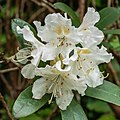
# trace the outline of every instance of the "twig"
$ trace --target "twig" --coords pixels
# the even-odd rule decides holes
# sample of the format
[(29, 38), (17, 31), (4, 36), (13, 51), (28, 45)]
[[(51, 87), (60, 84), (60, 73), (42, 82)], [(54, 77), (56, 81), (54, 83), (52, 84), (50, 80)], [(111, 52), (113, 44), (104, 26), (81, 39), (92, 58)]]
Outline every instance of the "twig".
[(0, 70), (0, 74), (3, 73), (1, 74), (8, 72), (14, 71), (20, 69), (17, 67), (13, 67), (15, 68), (4, 69), (6, 70)]
[(6, 79), (3, 74), (0, 74), (1, 79), (2, 81), (5, 85), (7, 89), (10, 93), (11, 97), (13, 97), (13, 92), (12, 88), (8, 83)]
[(48, 9), (51, 13), (54, 13), (55, 12), (54, 8), (52, 4), (43, 0), (41, 1), (43, 2), (40, 2), (36, 0), (30, 0), (39, 6), (43, 6)]
[(14, 60), (15, 59), (15, 55), (12, 56), (8, 58), (5, 58), (3, 52), (1, 55), (0, 53), (1, 57), (0, 55), (1, 58), (0, 59), (2, 59), (0, 62), (1, 63), (10, 63), (10, 62), (17, 66), (20, 70), (21, 69), (21, 65)]
[(112, 63), (108, 63), (108, 67), (109, 69), (112, 74), (112, 76), (113, 76), (116, 83), (116, 84), (120, 86), (120, 81), (116, 72), (113, 67)]
[(109, 103), (110, 106), (114, 112), (117, 118), (120, 119), (120, 106), (114, 105), (116, 104)]
[(57, 108), (56, 106), (55, 108), (52, 112), (48, 117), (46, 120), (54, 120), (54, 117), (58, 114), (59, 110), (58, 106)]
[(20, 18), (23, 19), (24, 17), (24, 9), (26, 0), (21, 0), (20, 11)]
[(95, 9), (96, 7), (96, 0), (92, 0), (92, 4)]
[(2, 103), (7, 113), (9, 118), (11, 119), (9, 120), (14, 120), (9, 110), (6, 102), (5, 102), (4, 98), (0, 92), (0, 100)]
[(38, 10), (30, 17), (31, 18), (27, 21), (30, 23), (34, 20), (35, 20), (35, 18), (39, 16), (39, 15), (47, 9), (43, 8)]
[(107, 6), (110, 7), (111, 7), (112, 1), (113, 0), (108, 0)]
[(30, 0), (39, 6), (42, 4), (36, 0)]
[(42, 0), (43, 2), (54, 8), (53, 4), (49, 2), (46, 0)]
[(120, 66), (120, 52), (117, 53), (117, 52), (112, 49), (110, 50), (118, 62)]
[(10, 31), (10, 14), (11, 4), (11, 0), (7, 0), (6, 9), (6, 17), (5, 21), (6, 19), (5, 24), (6, 24), (5, 27), (6, 36), (7, 44), (7, 49), (8, 51), (11, 47), (10, 40), (11, 40)]
[(85, 13), (85, 8), (86, 0), (79, 0), (79, 4), (80, 16), (80, 20), (81, 22)]
[(119, 5), (119, 1), (117, 0), (115, 0), (116, 7), (120, 6)]
[(19, 70), (18, 76), (18, 80), (16, 89), (19, 90), (23, 89), (25, 84), (25, 80), (22, 81), (21, 77), (22, 79), (21, 75), (21, 71)]
[(15, 17), (18, 18), (19, 18), (19, 12), (20, 8), (19, 10), (20, 5), (20, 1), (18, 0), (16, 0), (16, 4), (15, 2), (16, 6), (16, 7), (15, 11), (16, 9), (15, 13)]

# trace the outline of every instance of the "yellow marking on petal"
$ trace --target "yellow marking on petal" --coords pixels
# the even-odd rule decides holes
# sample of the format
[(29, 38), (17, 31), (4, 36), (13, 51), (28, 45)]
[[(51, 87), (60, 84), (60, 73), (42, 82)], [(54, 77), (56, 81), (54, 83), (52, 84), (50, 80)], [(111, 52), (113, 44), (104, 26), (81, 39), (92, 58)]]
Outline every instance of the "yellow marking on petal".
[(54, 66), (52, 65), (56, 64), (56, 60), (51, 60), (50, 62), (50, 66)]
[(62, 54), (59, 54), (59, 59), (62, 61), (64, 58)]
[(52, 72), (57, 74), (58, 73), (57, 70), (51, 69), (51, 73)]
[(59, 36), (62, 32), (62, 30), (61, 26), (57, 26), (55, 29), (55, 31)]
[(84, 50), (80, 50), (79, 53), (82, 54), (89, 54), (90, 52), (90, 50), (88, 49), (82, 49)]
[(67, 34), (66, 35), (70, 33), (70, 32), (69, 28), (65, 26), (59, 26), (61, 25), (57, 26), (55, 29), (55, 32), (59, 35), (63, 32), (65, 33), (63, 34)]
[(69, 27), (68, 29), (65, 25), (63, 28), (64, 32), (66, 35), (70, 33)]

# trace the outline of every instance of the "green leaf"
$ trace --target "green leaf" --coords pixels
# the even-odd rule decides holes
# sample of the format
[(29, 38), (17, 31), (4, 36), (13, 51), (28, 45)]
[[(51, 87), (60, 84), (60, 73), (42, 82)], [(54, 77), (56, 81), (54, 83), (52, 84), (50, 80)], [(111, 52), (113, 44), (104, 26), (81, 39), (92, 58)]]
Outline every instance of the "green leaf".
[[(98, 112), (101, 113), (99, 112), (103, 113), (107, 113), (112, 111), (110, 107), (107, 103), (103, 101), (93, 99), (95, 100), (91, 102), (91, 101), (87, 103), (87, 108), (92, 111)], [(99, 106), (99, 107), (98, 108), (98, 106)]]
[(116, 118), (114, 114), (110, 113), (111, 114), (106, 114), (102, 115), (99, 119), (98, 117), (98, 120), (116, 120)]
[(104, 30), (103, 32), (106, 34), (118, 34), (119, 35), (120, 33), (120, 29), (113, 29), (109, 30)]
[(58, 2), (54, 4), (55, 8), (59, 9), (64, 12), (66, 12), (71, 18), (74, 26), (75, 25), (77, 28), (80, 24), (80, 21), (78, 16), (76, 14), (70, 7), (63, 3), (59, 2)]
[(39, 109), (48, 101), (49, 97), (49, 95), (45, 95), (42, 99), (38, 100), (32, 98), (32, 86), (30, 86), (24, 90), (18, 97), (14, 104), (13, 109), (13, 114), (15, 118), (18, 118), (27, 116), (35, 112)]
[(103, 9), (99, 12), (100, 14), (101, 19), (100, 20), (96, 25), (99, 29), (102, 29), (113, 23), (120, 17), (119, 10), (119, 9), (112, 7), (107, 7)]
[(116, 47), (117, 49), (119, 47), (120, 49), (120, 44), (119, 39), (120, 38), (116, 37), (112, 39), (109, 43), (116, 51)]
[(107, 81), (104, 81), (104, 84), (101, 85), (95, 88), (92, 88), (88, 87), (88, 89), (86, 91), (86, 96), (87, 96), (99, 99), (107, 102), (115, 104), (119, 106), (120, 106), (120, 87), (119, 87), (112, 83)]
[(76, 101), (73, 100), (69, 106), (68, 106), (67, 110), (63, 111), (61, 111), (62, 119), (63, 120), (87, 120), (87, 118), (81, 106), (80, 107), (80, 103), (79, 105)]
[(36, 114), (32, 114), (32, 115), (19, 119), (20, 120), (43, 120), (41, 117)]
[(36, 32), (34, 28), (28, 23), (22, 20), (17, 18), (18, 19), (13, 19), (11, 22), (11, 24), (12, 30), (16, 37), (19, 41), (22, 48), (26, 47), (27, 46), (23, 43), (27, 43), (26, 42), (24, 39), (22, 34), (18, 34), (17, 31), (16, 27), (17, 28), (18, 25), (21, 29), (22, 28), (26, 25), (28, 25), (33, 33), (36, 34)]

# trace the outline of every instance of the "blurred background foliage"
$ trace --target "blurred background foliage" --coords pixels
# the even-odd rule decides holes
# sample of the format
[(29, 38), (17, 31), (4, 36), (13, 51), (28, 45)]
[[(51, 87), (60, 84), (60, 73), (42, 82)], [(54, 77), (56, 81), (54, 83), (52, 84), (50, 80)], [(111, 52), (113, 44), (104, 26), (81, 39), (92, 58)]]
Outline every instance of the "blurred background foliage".
[[(11, 20), (14, 18), (19, 18), (24, 20), (31, 24), (34, 28), (35, 27), (32, 22), (35, 20), (41, 21), (43, 25), (44, 24), (43, 22), (46, 15), (50, 13), (57, 12), (64, 13), (59, 10), (54, 9), (53, 4), (57, 2), (62, 2), (66, 4), (72, 8), (76, 13), (79, 17), (81, 22), (83, 17), (86, 12), (88, 6), (94, 7), (98, 11), (106, 7), (113, 7), (118, 8), (119, 13), (120, 15), (120, 0), (0, 0), (0, 120), (9, 120), (10, 118), (8, 117), (10, 113), (8, 112), (12, 112), (12, 106), (19, 93), (29, 85), (32, 83), (32, 80), (28, 80), (22, 77), (20, 72), (21, 66), (20, 64), (16, 64), (9, 60), (10, 56), (14, 55), (17, 51), (18, 47), (20, 46), (14, 35), (11, 30)], [(106, 78), (106, 80), (110, 81), (119, 86), (120, 86), (120, 18), (118, 18), (118, 20), (106, 27), (105, 32), (105, 38), (102, 44), (108, 48), (109, 52), (112, 52), (114, 59), (109, 64), (105, 65), (100, 65), (100, 69), (106, 73), (110, 73), (109, 77)], [(120, 107), (117, 106), (109, 103), (109, 104), (102, 101), (91, 98), (84, 96), (81, 101), (83, 108), (84, 109), (89, 120), (120, 120)], [(55, 108), (54, 109), (55, 105), (54, 103), (50, 105), (47, 104), (35, 113), (27, 117), (19, 119), (20, 120), (61, 120), (59, 110)], [(111, 31), (111, 29), (117, 29), (117, 31)], [(79, 99), (79, 95), (76, 94), (76, 98)], [(5, 104), (3, 100), (3, 98), (6, 102)]]

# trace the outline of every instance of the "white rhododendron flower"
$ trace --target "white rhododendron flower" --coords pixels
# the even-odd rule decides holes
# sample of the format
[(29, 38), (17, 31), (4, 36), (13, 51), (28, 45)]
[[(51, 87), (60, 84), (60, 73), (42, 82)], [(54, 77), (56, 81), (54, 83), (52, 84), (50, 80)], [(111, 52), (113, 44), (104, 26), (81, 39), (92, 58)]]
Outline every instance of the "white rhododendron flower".
[(51, 102), (53, 95), (56, 99), (56, 102), (60, 109), (65, 110), (68, 105), (69, 105), (72, 100), (74, 95), (73, 94), (72, 90), (77, 90), (79, 94), (85, 95), (84, 94), (84, 93), (87, 88), (85, 83), (83, 79), (77, 78), (78, 77), (71, 72), (71, 68), (72, 67), (68, 66), (63, 69), (61, 69), (61, 62), (59, 61), (53, 66), (52, 67), (47, 65), (45, 68), (38, 68), (36, 71), (36, 75), (42, 76), (42, 77), (34, 82), (32, 91), (33, 95), (33, 98), (37, 99), (41, 99), (44, 94), (45, 96), (45, 93), (52, 93)]
[(33, 33), (28, 26), (23, 26), (25, 27), (21, 28), (18, 26), (17, 25), (17, 30), (19, 34), (22, 34), (24, 39), (29, 42), (32, 46), (32, 48), (31, 53), (30, 53), (33, 58), (31, 61), (32, 64), (36, 66), (37, 65), (39, 64), (40, 59), (42, 59), (42, 53), (46, 51), (43, 51), (45, 47), (45, 45), (36, 39)]
[[(20, 34), (22, 34), (24, 39), (31, 44), (28, 48), (25, 48), (21, 50), (16, 54), (16, 58), (18, 61), (19, 62), (23, 64), (28, 63), (26, 62), (31, 61), (31, 64), (28, 65), (23, 67), (22, 71), (22, 75), (26, 78), (27, 78), (31, 79), (34, 78), (35, 74), (34, 74), (35, 72), (33, 71), (33, 74), (29, 73), (30, 68), (32, 70), (35, 70), (35, 66), (36, 68), (39, 64), (40, 60), (46, 61), (47, 60), (52, 59), (49, 56), (49, 52), (53, 52), (49, 49), (49, 51), (47, 47), (46, 48), (44, 44), (35, 38), (34, 34), (33, 33), (28, 26), (23, 26), (25, 27), (21, 28), (18, 26), (17, 27), (17, 32)], [(31, 60), (27, 59), (29, 58), (32, 57), (32, 59)]]
[[(107, 53), (106, 48), (102, 46), (100, 50), (98, 47), (95, 49), (81, 48), (77, 48), (75, 52), (76, 55), (74, 55), (78, 57), (77, 58), (75, 61), (71, 61), (71, 66), (73, 69), (74, 74), (78, 75), (80, 77), (84, 78), (84, 80), (89, 87), (95, 87), (101, 85), (103, 82), (104, 77), (100, 71), (98, 67), (99, 64), (102, 63), (107, 62), (105, 63), (111, 62), (109, 61), (113, 58), (111, 53)], [(69, 61), (66, 62), (69, 63)]]
[[(60, 109), (65, 110), (72, 100), (74, 95), (72, 90), (78, 91), (79, 94), (84, 95), (87, 88), (87, 86), (92, 87), (96, 87), (103, 84), (104, 77), (102, 73), (99, 69), (98, 65), (102, 63), (108, 63), (112, 58), (113, 60), (112, 54), (107, 52), (107, 50), (104, 46), (98, 47), (98, 46), (102, 41), (104, 37), (103, 32), (94, 25), (100, 20), (100, 16), (98, 12), (96, 12), (94, 8), (89, 8), (83, 19), (81, 25), (77, 28), (72, 25), (71, 19), (68, 19), (66, 13), (64, 18), (60, 13), (55, 13), (47, 15), (45, 19), (45, 24), (43, 27), (39, 21), (33, 21), (37, 29), (37, 35), (40, 39), (39, 41), (27, 25), (22, 28), (17, 26), (18, 33), (23, 35), (23, 38), (31, 45), (26, 48), (19, 50), (16, 56), (17, 61), (23, 64), (28, 64), (23, 67), (21, 72), (24, 77), (30, 79), (34, 78), (36, 76), (41, 77), (33, 83), (32, 93), (34, 99), (41, 99), (47, 92), (52, 94), (51, 98), (49, 102), (51, 102), (53, 97), (55, 96), (56, 102)], [(46, 63), (46, 67), (40, 67), (41, 60)], [(80, 45), (78, 48), (78, 43)]]
[(50, 14), (46, 16), (45, 21), (45, 26), (42, 26), (42, 29), (40, 29), (41, 25), (41, 23), (37, 21), (34, 21), (35, 26), (36, 25), (38, 33), (38, 35), (41, 39), (41, 40), (46, 42), (47, 44), (46, 43), (47, 48), (49, 48), (53, 50), (54, 56), (61, 54), (63, 55), (63, 57), (69, 56), (69, 54), (73, 49), (75, 46), (79, 41), (79, 36), (78, 36), (76, 28), (73, 26), (72, 25), (71, 19), (66, 18), (68, 17), (63, 17), (61, 14), (57, 13), (52, 13), (54, 14)]
[[(30, 57), (32, 57), (31, 61), (30, 59), (31, 63), (32, 64), (29, 64), (23, 67), (23, 68), (21, 72), (24, 77), (27, 78), (31, 79), (34, 78), (35, 74), (34, 74), (34, 70), (39, 64), (41, 58), (42, 60), (42, 53), (44, 48), (44, 44), (43, 44), (40, 42), (35, 38), (33, 33), (28, 26), (23, 26), (25, 27), (21, 28), (18, 26), (17, 27), (17, 32), (20, 34), (22, 34), (24, 39), (31, 44), (31, 47), (26, 48), (21, 50), (16, 54), (16, 59), (17, 57), (18, 62), (22, 62), (23, 64), (29, 61), (28, 59)], [(28, 71), (30, 70), (33, 72), (32, 76), (30, 73), (32, 73)]]
[(78, 30), (79, 37), (80, 37), (79, 41), (83, 47), (96, 47), (94, 46), (99, 45), (102, 41), (104, 37), (104, 36), (103, 32), (96, 27), (95, 24), (100, 20), (100, 16), (98, 12), (96, 12), (94, 8), (88, 8), (88, 10), (83, 19), (83, 21), (79, 27)]

